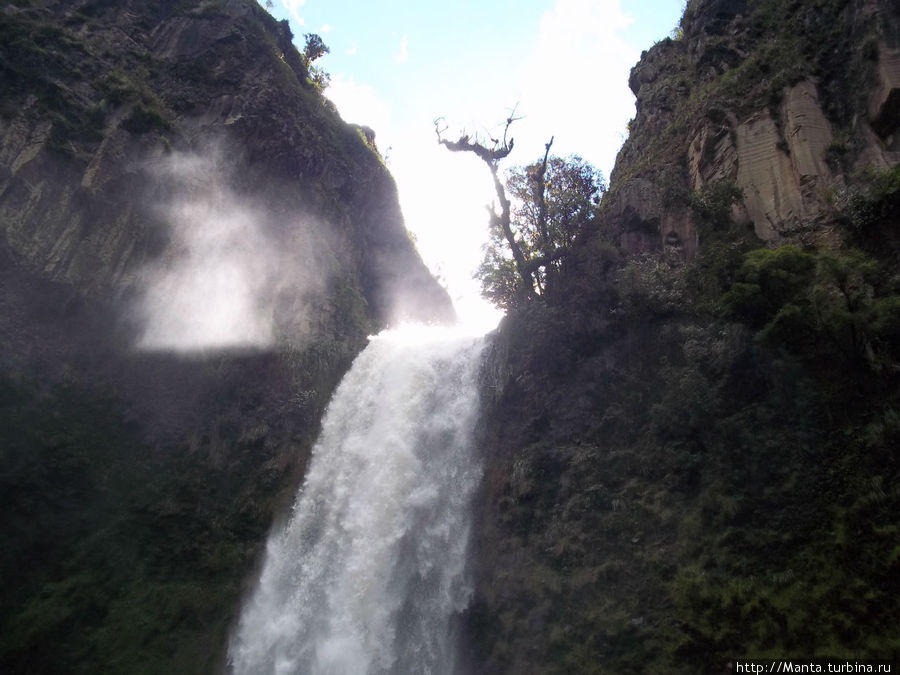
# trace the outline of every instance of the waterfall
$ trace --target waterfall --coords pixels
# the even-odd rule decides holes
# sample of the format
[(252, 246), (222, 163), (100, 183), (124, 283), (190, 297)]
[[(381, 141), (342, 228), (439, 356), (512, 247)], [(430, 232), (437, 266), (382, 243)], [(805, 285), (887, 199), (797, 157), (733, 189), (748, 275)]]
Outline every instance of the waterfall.
[(229, 663), (235, 675), (302, 674), (355, 675), (391, 673), (448, 674), (454, 673), (453, 617), (466, 607), (471, 592), (465, 573), (471, 499), (482, 474), (473, 450), (473, 428), (477, 410), (477, 377), (483, 340), (449, 333), (446, 329), (412, 327), (387, 331), (373, 338), (343, 379), (327, 409), (305, 481), (298, 494), (289, 523), (270, 537), (259, 585), (244, 608), (229, 650)]

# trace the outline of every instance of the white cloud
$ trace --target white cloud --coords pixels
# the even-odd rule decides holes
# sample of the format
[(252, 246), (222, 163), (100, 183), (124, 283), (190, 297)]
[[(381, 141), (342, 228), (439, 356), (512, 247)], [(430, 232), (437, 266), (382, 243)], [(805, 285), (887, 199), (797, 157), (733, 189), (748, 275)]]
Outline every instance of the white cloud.
[(397, 54), (395, 54), (394, 59), (398, 64), (406, 63), (408, 59), (408, 37), (405, 33), (401, 39), (399, 50)]
[[(551, 134), (556, 136), (554, 150), (557, 154), (580, 153), (608, 174), (622, 141), (622, 131), (634, 112), (632, 95), (627, 85), (629, 71), (640, 54), (623, 39), (622, 32), (633, 22), (622, 9), (620, 0), (558, 0), (553, 8), (545, 12), (541, 20), (538, 42), (533, 54), (521, 76), (522, 104), (520, 111), (528, 116), (528, 127), (546, 130), (548, 138), (529, 140), (535, 157)], [(518, 157), (523, 162), (534, 158)]]
[(304, 25), (304, 21), (299, 12), (299, 8), (305, 4), (305, 0), (281, 0), (282, 5), (286, 8), (297, 25)]
[[(337, 74), (332, 77), (330, 84), (324, 93), (336, 105), (342, 118), (347, 122), (362, 124), (372, 127), (378, 134), (387, 134), (391, 115), (390, 106), (380, 98), (372, 86), (358, 83), (350, 77), (341, 74)], [(388, 147), (383, 143), (379, 138), (379, 146)]]
[(357, 53), (358, 47), (355, 43), (349, 48), (347, 49), (346, 54), (349, 56), (353, 56)]
[(328, 33), (332, 30), (332, 26), (330, 24), (326, 23), (321, 27), (320, 32), (324, 34)]

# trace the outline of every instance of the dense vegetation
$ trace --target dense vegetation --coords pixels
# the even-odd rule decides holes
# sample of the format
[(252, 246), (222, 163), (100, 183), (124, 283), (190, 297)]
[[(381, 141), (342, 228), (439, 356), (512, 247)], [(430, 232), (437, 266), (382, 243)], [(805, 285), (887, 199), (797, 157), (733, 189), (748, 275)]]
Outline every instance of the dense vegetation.
[[(269, 353), (176, 358), (166, 354), (138, 354), (110, 347), (108, 335), (117, 333), (108, 308), (99, 313), (58, 285), (21, 278), (9, 264), (0, 277), (0, 305), (5, 309), (0, 325), (6, 347), (0, 367), (0, 534), (4, 542), (0, 555), (0, 671), (11, 673), (113, 673), (214, 672), (222, 666), (224, 643), (247, 577), (251, 574), (274, 513), (284, 510), (303, 472), (328, 397), (353, 355), (344, 344), (323, 342)], [(44, 354), (24, 358), (32, 345)]]
[[(900, 500), (896, 448), (900, 446), (900, 286), (894, 256), (854, 225), (860, 213), (872, 214), (868, 233), (897, 222), (897, 169), (868, 173), (855, 184), (847, 211), (837, 214), (847, 245), (836, 251), (806, 251), (791, 245), (767, 247), (729, 219), (727, 206), (737, 197), (732, 185), (714, 185), (690, 198), (704, 233), (699, 257), (687, 263), (664, 253), (626, 258), (600, 233), (567, 261), (557, 291), (512, 311), (501, 328), (497, 359), (507, 370), (485, 427), (485, 444), (502, 452), (489, 471), (481, 539), (483, 582), (468, 620), (482, 672), (517, 672), (531, 662), (536, 672), (719, 672), (734, 657), (823, 657), (896, 659), (898, 655), (900, 552), (897, 517)], [(538, 641), (536, 626), (548, 633)]]

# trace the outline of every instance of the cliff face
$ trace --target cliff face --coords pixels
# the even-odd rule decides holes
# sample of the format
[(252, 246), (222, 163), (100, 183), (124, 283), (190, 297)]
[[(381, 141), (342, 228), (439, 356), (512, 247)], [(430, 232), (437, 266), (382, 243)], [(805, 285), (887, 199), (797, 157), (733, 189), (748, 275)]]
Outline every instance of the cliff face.
[[(835, 220), (834, 199), (862, 168), (895, 166), (900, 159), (897, 143), (897, 32), (895, 10), (889, 2), (814, 2), (778, 8), (733, 1), (688, 3), (677, 40), (666, 39), (651, 48), (634, 68), (629, 83), (637, 98), (637, 113), (613, 174), (614, 199), (609, 203), (609, 218), (621, 228), (623, 247), (633, 252), (676, 247), (690, 258), (698, 253), (699, 228), (689, 203), (689, 195), (721, 182), (731, 183), (743, 193), (733, 215), (738, 222), (751, 224), (758, 238), (773, 244), (814, 242), (829, 235)], [(636, 212), (631, 202), (640, 201), (643, 210)]]
[(403, 226), (392, 179), (366, 133), (344, 123), (312, 82), (288, 31), (252, 1), (192, 2), (33, 1), (8, 2), (0, 11), (0, 330), (4, 347), (0, 356), (0, 504), (3, 508), (0, 607), (0, 671), (9, 672), (211, 672), (220, 666), (228, 627), (274, 514), (282, 512), (301, 478), (325, 403), (366, 337), (396, 316), (445, 321), (454, 313), (448, 297), (425, 269)]
[(895, 65), (899, 37), (897, 3), (835, 0), (777, 1), (691, 0), (675, 39), (663, 40), (645, 53), (630, 75), (638, 109), (598, 213), (598, 228), (582, 235), (553, 290), (510, 311), (495, 338), (485, 384), (486, 410), (481, 431), (486, 479), (476, 526), (476, 591), (466, 619), (472, 673), (722, 673), (735, 658), (897, 658), (897, 488), (900, 298), (897, 266), (900, 181)]
[(403, 285), (421, 289), (422, 297), (446, 317), (450, 306), (418, 258), (402, 224), (392, 180), (360, 130), (344, 124), (311, 82), (286, 25), (278, 24), (254, 3), (237, 1), (189, 3), (17, 3), (4, 8), (3, 113), (0, 131), (2, 218), (8, 250), (19, 262), (43, 277), (72, 284), (86, 293), (123, 294), (133, 287), (138, 267), (164, 248), (165, 228), (153, 206), (172, 197), (173, 186), (161, 181), (158, 169), (174, 151), (215, 155), (228, 174), (220, 177), (239, 196), (258, 202), (281, 235), (291, 236), (300, 218), (319, 220), (330, 235), (313, 242), (293, 241), (295, 249), (316, 248), (320, 258), (336, 258), (336, 269), (322, 271), (322, 277), (344, 277), (360, 286), (374, 321), (382, 322), (390, 315), (389, 299), (401, 294)]

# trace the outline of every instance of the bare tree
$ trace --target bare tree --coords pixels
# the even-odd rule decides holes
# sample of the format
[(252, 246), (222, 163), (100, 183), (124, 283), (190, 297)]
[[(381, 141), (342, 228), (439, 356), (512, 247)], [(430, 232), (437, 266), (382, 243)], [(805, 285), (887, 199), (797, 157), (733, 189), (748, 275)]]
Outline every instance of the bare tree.
[(535, 295), (533, 279), (528, 270), (528, 263), (511, 227), (511, 205), (499, 176), (499, 162), (510, 154), (514, 146), (514, 139), (508, 136), (511, 125), (519, 119), (513, 110), (505, 124), (502, 140), (492, 139), (492, 146), (488, 147), (476, 137), (472, 140), (468, 134), (462, 134), (457, 141), (451, 141), (441, 136), (446, 130), (446, 126), (442, 127), (443, 118), (435, 119), (435, 130), (439, 143), (452, 152), (471, 152), (482, 160), (489, 167), (500, 206), (499, 214), (492, 206), (490, 210), (491, 226), (501, 230), (511, 251), (520, 280), (520, 292), (527, 296)]
[[(534, 164), (511, 172), (505, 187), (499, 175), (499, 163), (511, 153), (515, 143), (509, 134), (511, 125), (519, 119), (513, 111), (507, 119), (501, 139), (490, 138), (490, 143), (464, 133), (454, 142), (444, 137), (447, 130), (442, 117), (434, 121), (439, 144), (454, 152), (469, 152), (480, 158), (490, 169), (500, 209), (489, 207), (492, 239), (479, 272), (487, 296), (497, 304), (506, 307), (544, 293), (551, 274), (568, 253), (576, 230), (591, 218), (590, 207), (595, 196), (602, 188), (602, 179), (593, 167), (576, 157), (562, 159), (549, 155), (554, 138), (546, 143), (543, 158)], [(500, 234), (512, 257), (515, 273), (513, 279), (510, 264), (504, 262), (502, 252), (497, 249)], [(517, 204), (512, 203), (508, 190)]]

